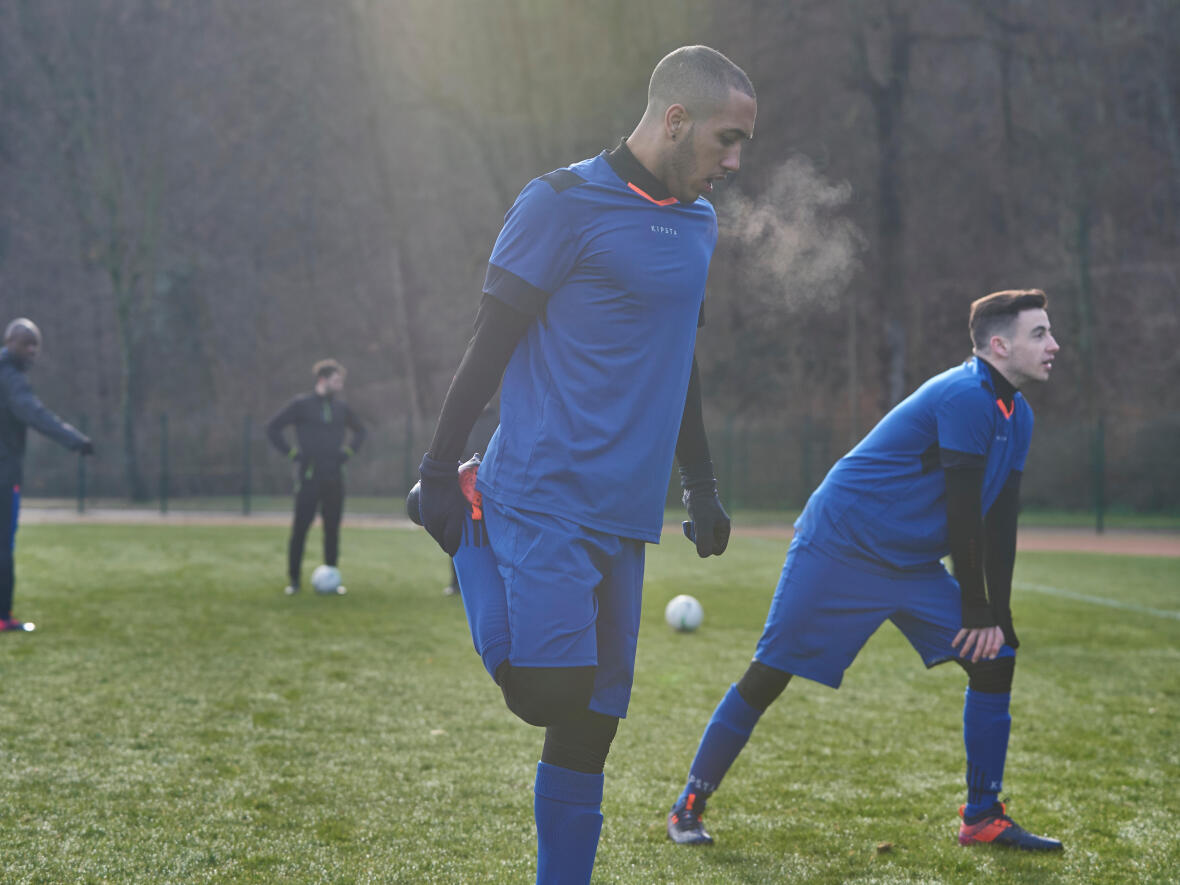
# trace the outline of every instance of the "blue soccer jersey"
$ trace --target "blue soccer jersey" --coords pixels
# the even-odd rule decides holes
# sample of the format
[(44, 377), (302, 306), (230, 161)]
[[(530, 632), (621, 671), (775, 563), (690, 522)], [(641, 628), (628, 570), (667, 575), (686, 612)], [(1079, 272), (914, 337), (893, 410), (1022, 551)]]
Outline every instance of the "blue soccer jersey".
[(564, 517), (596, 530), (658, 543), (667, 487), (687, 389), (709, 264), (717, 237), (716, 215), (704, 198), (689, 204), (657, 199), (620, 177), (604, 154), (530, 181), (510, 209), (491, 255), (484, 291), (513, 308), (537, 315), (506, 368), (501, 395), (501, 423), (479, 470), (478, 487), (490, 497), (517, 508)]
[(1012, 471), (1022, 471), (1034, 428), (1032, 410), (1018, 391), (1010, 409), (997, 394), (989, 365), (974, 356), (962, 365), (935, 376), (888, 413), (856, 447), (838, 461), (809, 500), (795, 527), (800, 539), (838, 557), (851, 557), (892, 568), (917, 568), (937, 561), (949, 553), (943, 462), (952, 452), (984, 459), (985, 467), (981, 498), (982, 514), (986, 514)]

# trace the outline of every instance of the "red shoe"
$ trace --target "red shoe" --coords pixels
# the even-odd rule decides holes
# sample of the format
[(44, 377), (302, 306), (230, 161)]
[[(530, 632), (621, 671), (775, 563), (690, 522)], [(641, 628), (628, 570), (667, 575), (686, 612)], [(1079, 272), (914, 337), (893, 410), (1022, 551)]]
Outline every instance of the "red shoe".
[(461, 465), (458, 469), (458, 480), (460, 489), (472, 507), (472, 520), (482, 520), (482, 494), (475, 488), (478, 471), (481, 460), (479, 453), (475, 453), (471, 459)]
[[(461, 492), (472, 506), (472, 520), (482, 520), (482, 494), (476, 490), (475, 485), (479, 465), (481, 461), (479, 453), (475, 453), (471, 459), (459, 466), (458, 471), (458, 480)], [(422, 525), (419, 500), (421, 491), (421, 484), (417, 481), (406, 497), (406, 512), (411, 521), (418, 525)]]
[(7, 618), (0, 618), (0, 632), (33, 632), (36, 626), (31, 622), (24, 622), (12, 617)]
[(964, 845), (987, 843), (1029, 851), (1062, 851), (1064, 846), (1058, 840), (1029, 833), (1007, 816), (1005, 803), (997, 802), (991, 809), (975, 817), (969, 823), (964, 814), (965, 806), (960, 806), (959, 813), (962, 820), (959, 833), (959, 844)]

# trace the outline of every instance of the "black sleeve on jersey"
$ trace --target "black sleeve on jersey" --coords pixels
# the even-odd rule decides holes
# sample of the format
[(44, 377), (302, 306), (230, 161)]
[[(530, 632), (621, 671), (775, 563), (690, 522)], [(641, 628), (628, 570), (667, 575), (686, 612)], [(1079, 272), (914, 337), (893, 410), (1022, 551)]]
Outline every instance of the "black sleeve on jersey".
[(985, 557), (984, 568), (986, 576), (988, 593), (995, 618), (1004, 633), (1006, 643), (1013, 648), (1018, 648), (1019, 642), (1014, 630), (1010, 603), (1016, 548), (1017, 523), (1019, 511), (1021, 472), (1013, 470), (1009, 475), (999, 495), (989, 511), (985, 520)]
[(690, 467), (703, 464), (711, 460), (703, 419), (701, 383), (698, 365), (694, 355), (675, 452), (678, 464), (682, 467)]
[(439, 461), (458, 461), (462, 455), (466, 441), (477, 419), (498, 388), (505, 369), (517, 345), (533, 320), (533, 316), (510, 307), (495, 297), (484, 294), (475, 321), (473, 334), (447, 393), (429, 450), (430, 456)]
[(963, 627), (971, 629), (996, 626), (996, 619), (988, 599), (984, 578), (984, 528), (981, 510), (981, 497), (984, 471), (983, 467), (951, 467), (944, 470), (946, 482), (947, 531), (954, 576), (960, 585)]
[(294, 398), (286, 406), (270, 419), (266, 427), (267, 438), (276, 449), (285, 455), (290, 453), (293, 446), (286, 441), (283, 433), (284, 429), (295, 421), (298, 404), (298, 398)]

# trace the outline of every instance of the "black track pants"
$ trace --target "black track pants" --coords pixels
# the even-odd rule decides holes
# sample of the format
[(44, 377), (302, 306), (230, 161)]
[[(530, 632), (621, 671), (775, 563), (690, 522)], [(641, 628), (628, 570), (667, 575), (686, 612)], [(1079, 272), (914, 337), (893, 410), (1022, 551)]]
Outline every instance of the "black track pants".
[(344, 490), (341, 476), (315, 476), (304, 478), (296, 492), (294, 502), (294, 516), (288, 550), (288, 574), (293, 585), (298, 587), (306, 537), (318, 509), (322, 517), (324, 545), (324, 564), (335, 566), (338, 560), (339, 532), (343, 510)]

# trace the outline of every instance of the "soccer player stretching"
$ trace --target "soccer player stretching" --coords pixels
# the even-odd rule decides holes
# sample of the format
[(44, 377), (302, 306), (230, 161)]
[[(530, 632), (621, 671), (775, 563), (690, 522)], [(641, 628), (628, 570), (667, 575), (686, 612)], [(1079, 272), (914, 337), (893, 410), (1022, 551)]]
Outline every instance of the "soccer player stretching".
[[(1033, 413), (1018, 389), (1031, 381), (1047, 381), (1058, 346), (1050, 332), (1045, 293), (1038, 290), (996, 292), (972, 303), (969, 325), (975, 355), (960, 366), (933, 377), (895, 408), (829, 472), (800, 515), (754, 659), (738, 683), (731, 686), (707, 724), (684, 788), (667, 818), (668, 837), (681, 844), (711, 844), (701, 820), (707, 802), (751, 735), (757, 720), (796, 674), (838, 689), (844, 672), (872, 633), (888, 618), (903, 632), (928, 667), (954, 659), (967, 673), (968, 681), (963, 715), (967, 792), (959, 835), (961, 845), (985, 842), (1036, 851), (1061, 850), (1061, 842), (1031, 834), (1014, 823), (999, 800), (1010, 727), (1009, 703), (1017, 644), (1009, 604), (1015, 553), (1020, 479), (1032, 435)], [(954, 577), (939, 562), (950, 553)]]
[[(408, 508), (454, 560), (475, 645), (513, 713), (547, 730), (534, 788), (539, 883), (588, 883), (599, 838), (605, 757), (629, 702), (639, 621), (645, 544), (659, 542), (667, 481), (675, 453), (699, 556), (723, 553), (730, 522), (720, 505), (701, 414), (700, 380), (693, 352), (717, 230), (715, 211), (701, 196), (739, 166), (741, 147), (753, 134), (757, 103), (748, 77), (726, 57), (705, 46), (679, 48), (660, 61), (651, 76), (645, 113), (632, 134), (612, 150), (542, 176), (527, 184), (509, 211), (491, 254), (473, 335), (452, 383)], [(502, 380), (500, 424), (475, 478), (468, 464), (457, 478), (458, 458), (470, 429)]]

